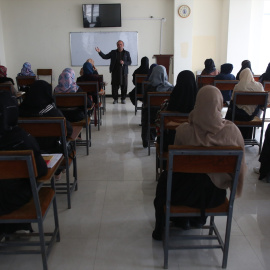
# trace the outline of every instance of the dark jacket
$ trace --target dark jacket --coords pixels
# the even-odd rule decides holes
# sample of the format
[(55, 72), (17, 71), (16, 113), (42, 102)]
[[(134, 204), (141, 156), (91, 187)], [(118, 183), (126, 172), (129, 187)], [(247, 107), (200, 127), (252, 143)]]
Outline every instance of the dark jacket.
[[(106, 54), (100, 51), (99, 54), (103, 59), (111, 59), (110, 66), (111, 67), (109, 69), (111, 74), (113, 70), (116, 63), (117, 55), (117, 51), (119, 50), (115, 49), (117, 50), (112, 50), (110, 53)], [(128, 73), (128, 65), (131, 65), (132, 62), (130, 57), (130, 53), (128, 51), (124, 50), (123, 49), (124, 55), (123, 59), (124, 63), (124, 66), (123, 64), (124, 70), (124, 74), (127, 75)]]

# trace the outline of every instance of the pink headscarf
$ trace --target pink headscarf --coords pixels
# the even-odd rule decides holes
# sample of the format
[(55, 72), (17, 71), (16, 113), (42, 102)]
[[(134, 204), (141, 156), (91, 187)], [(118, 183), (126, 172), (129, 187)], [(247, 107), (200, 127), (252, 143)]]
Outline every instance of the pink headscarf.
[(7, 75), (7, 68), (4, 66), (0, 66), (0, 77), (6, 77)]

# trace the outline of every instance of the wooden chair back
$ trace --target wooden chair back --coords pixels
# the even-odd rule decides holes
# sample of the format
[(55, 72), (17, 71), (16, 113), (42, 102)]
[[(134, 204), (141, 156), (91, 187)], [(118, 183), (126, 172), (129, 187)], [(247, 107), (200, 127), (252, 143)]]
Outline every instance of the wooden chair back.
[[(24, 205), (10, 213), (0, 216), (0, 224), (37, 223), (37, 229), (35, 233), (32, 233), (7, 237), (2, 239), (0, 254), (41, 254), (42, 256), (43, 269), (46, 270), (48, 269), (47, 257), (55, 241), (59, 242), (60, 238), (58, 216), (55, 192), (54, 180), (54, 174), (62, 159), (51, 169), (48, 172), (44, 179), (52, 179), (51, 183), (51, 187), (43, 187), (43, 183), (37, 178), (37, 172), (34, 155), (32, 150), (25, 150), (21, 151), (0, 151), (0, 171), (1, 169), (0, 179), (16, 179), (29, 178), (32, 194), (32, 199)], [(54, 224), (52, 228), (52, 232), (45, 232), (43, 223), (51, 206), (53, 207), (53, 214)]]
[(82, 107), (84, 111), (84, 116), (85, 116), (84, 120), (77, 122), (73, 122), (72, 125), (75, 126), (80, 126), (85, 128), (86, 130), (86, 140), (82, 140), (80, 145), (82, 145), (86, 146), (87, 155), (89, 155), (89, 148), (91, 144), (91, 120), (87, 112), (87, 93), (83, 92), (75, 93), (55, 93), (54, 96), (55, 103), (57, 107), (61, 110), (68, 110), (71, 108)]
[[(135, 116), (137, 112), (137, 111), (142, 109), (142, 106), (140, 107), (137, 106), (138, 100), (138, 98), (142, 99), (144, 94), (144, 90), (142, 86), (142, 83), (145, 82), (148, 75), (146, 74), (135, 74)], [(140, 93), (138, 93), (138, 84), (141, 84), (141, 88), (142, 92)]]
[[(175, 146), (169, 146), (169, 156), (167, 164), (168, 171), (167, 178), (167, 191), (165, 211), (166, 218), (165, 219), (164, 255), (164, 268), (168, 269), (168, 253), (169, 249), (210, 249), (217, 248), (222, 249), (223, 253), (222, 268), (226, 268), (228, 255), (233, 209), (234, 202), (243, 154), (243, 151), (241, 147), (226, 146), (208, 147), (182, 146)], [(200, 229), (198, 234), (187, 235), (183, 234), (177, 237), (179, 245), (170, 245), (170, 240), (174, 241), (173, 236), (170, 236), (170, 217), (201, 217), (201, 209), (180, 205), (176, 206), (171, 204), (172, 181), (174, 172), (189, 173), (225, 173), (230, 174), (232, 178), (232, 182), (230, 190), (229, 199), (226, 198), (225, 202), (218, 207), (205, 209), (205, 214), (210, 217), (210, 225), (200, 228), (209, 230), (208, 234), (203, 234)], [(215, 223), (214, 216), (227, 216), (225, 237), (223, 239)], [(199, 243), (194, 243), (195, 240), (199, 240)], [(187, 240), (191, 240), (189, 246)], [(211, 243), (216, 240), (218, 243)]]
[(155, 124), (151, 124), (151, 113), (152, 109), (158, 109), (165, 99), (169, 99), (170, 97), (171, 91), (166, 91), (168, 92), (147, 92), (147, 108), (148, 122), (147, 126), (148, 130), (147, 134), (148, 138), (148, 155), (150, 155), (150, 145), (153, 141), (150, 138), (150, 132), (151, 128), (155, 129)]
[(198, 75), (197, 78), (197, 83), (198, 89), (206, 85), (213, 85), (214, 83), (215, 77), (217, 76), (207, 75)]
[[(261, 152), (262, 142), (265, 118), (268, 98), (268, 92), (236, 92), (238, 91), (234, 92), (233, 102), (232, 115), (232, 122), (233, 122), (239, 127), (252, 127), (254, 131), (253, 134), (253, 138), (251, 139), (245, 139), (245, 145), (258, 145), (259, 147), (259, 153)], [(236, 106), (237, 105), (255, 105), (259, 106), (262, 111), (262, 115), (261, 117), (255, 116), (253, 120), (251, 121), (243, 121), (235, 120)], [(256, 127), (261, 128), (260, 141), (258, 142), (255, 137), (255, 135)]]
[(259, 79), (261, 75), (254, 75), (254, 80), (257, 82), (259, 82)]
[(40, 76), (50, 76), (51, 86), (52, 84), (52, 69), (37, 69), (37, 78), (40, 79)]
[(270, 81), (264, 81), (263, 86), (264, 84), (264, 90), (268, 92), (270, 92)]
[(164, 152), (164, 132), (167, 130), (174, 130), (181, 124), (188, 121), (189, 114), (185, 113), (176, 112), (170, 111), (161, 111), (160, 114), (160, 132), (159, 145), (157, 142), (156, 147), (156, 161), (157, 159), (156, 166), (156, 179), (157, 181), (160, 175), (163, 170), (163, 163), (168, 157), (168, 152)]
[[(18, 125), (34, 137), (57, 137), (61, 138), (62, 151), (60, 152), (64, 155), (64, 160), (62, 164), (61, 163), (61, 168), (66, 169), (66, 183), (57, 183), (57, 190), (59, 191), (59, 189), (63, 190), (62, 186), (66, 187), (65, 188), (65, 192), (61, 191), (61, 193), (67, 194), (68, 208), (71, 208), (71, 196), (72, 190), (70, 189), (70, 185), (76, 187), (77, 183), (77, 175), (76, 156), (75, 152), (76, 150), (74, 145), (74, 153), (69, 153), (68, 148), (66, 124), (66, 120), (65, 117), (34, 117), (32, 118), (19, 118)], [(73, 162), (73, 166), (75, 178), (74, 183), (70, 183), (70, 178), (69, 167)], [(60, 189), (58, 186), (61, 186)], [(45, 149), (41, 149), (44, 151)]]
[(218, 88), (220, 91), (233, 90), (236, 84), (238, 84), (239, 81), (237, 80), (214, 80), (214, 86)]
[(34, 76), (17, 76), (16, 79), (17, 85), (19, 90), (22, 87), (29, 86), (33, 84), (36, 81), (36, 77)]

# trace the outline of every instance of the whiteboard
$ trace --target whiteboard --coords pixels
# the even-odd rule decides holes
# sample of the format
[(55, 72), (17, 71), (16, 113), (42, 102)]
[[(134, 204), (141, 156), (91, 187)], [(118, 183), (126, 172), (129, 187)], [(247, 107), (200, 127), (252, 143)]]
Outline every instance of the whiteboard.
[(110, 59), (106, 60), (102, 59), (96, 51), (95, 52), (95, 47), (99, 47), (101, 51), (105, 54), (109, 53), (112, 50), (117, 49), (116, 42), (121, 39), (124, 43), (124, 49), (129, 51), (131, 57), (132, 65), (138, 66), (138, 32), (71, 32), (70, 35), (71, 62), (71, 66), (82, 66), (88, 58), (92, 58), (95, 62), (95, 66), (102, 66), (110, 65)]

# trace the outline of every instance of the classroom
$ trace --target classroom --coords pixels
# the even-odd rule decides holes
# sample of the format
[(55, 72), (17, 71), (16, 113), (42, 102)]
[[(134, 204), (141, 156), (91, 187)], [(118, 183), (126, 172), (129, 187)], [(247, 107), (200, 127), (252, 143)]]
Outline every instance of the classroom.
[[(132, 74), (139, 67), (141, 57), (147, 56), (150, 64), (157, 62), (155, 55), (171, 55), (168, 74), (170, 83), (175, 85), (178, 73), (184, 70), (190, 70), (197, 76), (204, 68), (204, 62), (208, 57), (213, 59), (218, 70), (223, 63), (232, 63), (234, 76), (240, 70), (242, 60), (250, 59), (254, 75), (262, 75), (270, 61), (269, 45), (270, 39), (266, 37), (270, 11), (265, 8), (270, 2), (265, 0), (121, 0), (86, 1), (75, 0), (0, 0), (0, 65), (7, 67), (8, 77), (15, 79), (24, 62), (30, 62), (34, 73), (38, 68), (53, 69), (52, 88), (57, 87), (58, 77), (64, 68), (72, 68), (78, 78), (82, 64), (72, 65), (71, 36), (77, 33), (97, 34), (102, 33), (103, 40), (93, 43), (91, 54), (99, 57), (94, 47), (107, 50), (106, 32), (129, 32), (136, 33), (137, 45), (137, 65), (129, 65), (128, 92), (133, 89)], [(72, 196), (72, 208), (67, 210), (65, 195), (57, 195), (61, 241), (54, 244), (48, 260), (48, 270), (88, 269), (98, 270), (107, 269), (163, 269), (163, 251), (162, 242), (154, 241), (151, 236), (154, 227), (155, 217), (153, 202), (157, 185), (155, 171), (155, 149), (151, 147), (151, 155), (148, 155), (141, 142), (140, 111), (134, 116), (134, 107), (129, 101), (125, 104), (112, 105), (111, 75), (109, 71), (110, 60), (104, 65), (97, 65), (98, 72), (103, 75), (104, 81), (108, 83), (106, 87), (106, 113), (102, 117), (102, 124), (99, 132), (96, 126), (92, 126), (92, 143), (87, 156), (84, 147), (78, 147), (78, 189)], [(258, 182), (258, 176), (253, 171), (253, 167), (259, 166), (258, 146), (245, 147), (246, 162), (248, 167), (242, 197), (235, 201), (227, 270), (240, 269), (269, 269), (269, 255), (270, 189), (269, 183)], [(222, 254), (221, 250), (198, 250), (170, 251), (169, 256), (169, 269), (221, 269)], [(83, 23), (82, 4), (104, 4), (121, 3), (122, 27), (84, 28)], [(42, 269), (42, 261), (39, 255), (0, 255), (0, 268), (9, 270), (32, 269)], [(191, 11), (187, 18), (180, 17), (178, 12), (181, 5), (188, 5)], [(225, 232), (225, 225), (221, 217), (217, 222)], [(117, 48), (116, 39), (110, 50)], [(48, 219), (52, 219), (52, 213), (48, 213)]]

